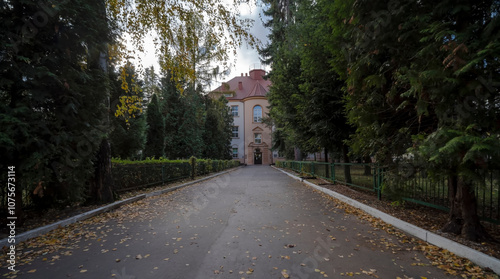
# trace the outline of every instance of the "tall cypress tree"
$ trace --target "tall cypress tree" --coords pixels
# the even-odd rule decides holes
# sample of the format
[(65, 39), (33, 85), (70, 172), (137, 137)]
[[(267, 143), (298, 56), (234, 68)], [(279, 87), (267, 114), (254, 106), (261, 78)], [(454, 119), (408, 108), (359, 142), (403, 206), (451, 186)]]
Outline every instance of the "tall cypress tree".
[(147, 113), (147, 134), (146, 143), (144, 151), (144, 157), (153, 157), (157, 158), (165, 156), (165, 121), (161, 112), (160, 104), (158, 99), (158, 95), (154, 94), (151, 99), (151, 101), (148, 105), (146, 113)]
[(213, 99), (207, 96), (205, 98), (205, 106), (206, 112), (205, 127), (203, 137), (204, 146), (203, 157), (213, 159), (231, 159), (230, 146), (232, 134), (232, 128), (233, 118), (230, 109), (227, 105), (227, 99), (223, 96), (219, 99)]

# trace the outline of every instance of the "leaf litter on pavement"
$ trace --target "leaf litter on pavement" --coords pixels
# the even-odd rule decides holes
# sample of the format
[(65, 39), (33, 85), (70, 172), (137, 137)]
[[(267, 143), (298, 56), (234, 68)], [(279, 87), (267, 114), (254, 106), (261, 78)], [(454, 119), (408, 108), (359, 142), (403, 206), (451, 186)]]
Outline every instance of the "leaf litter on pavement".
[[(408, 236), (403, 232), (386, 223), (380, 219), (368, 214), (360, 209), (345, 203), (331, 196), (314, 189), (313, 190), (325, 198), (334, 202), (336, 208), (343, 210), (348, 215), (354, 215), (363, 220), (370, 222), (375, 229), (381, 229), (398, 238), (400, 243), (407, 243), (413, 246), (412, 250), (418, 251), (422, 251), (431, 264), (443, 270), (448, 274), (462, 277), (463, 278), (474, 278), (497, 279), (500, 277), (489, 270), (481, 268), (467, 259), (458, 256), (446, 250), (433, 245), (421, 240)], [(373, 245), (385, 246), (389, 248), (396, 246), (385, 239), (381, 239)], [(357, 271), (340, 274), (344, 276), (353, 276), (360, 272)], [(421, 263), (419, 259), (411, 265), (417, 266), (426, 265)]]
[[(163, 207), (173, 199), (169, 197), (173, 192), (156, 197), (148, 198), (122, 207), (117, 210), (98, 215), (84, 221), (56, 229), (42, 236), (28, 240), (18, 245), (19, 267), (30, 263), (36, 258), (41, 257), (51, 265), (62, 256), (72, 256), (72, 251), (82, 248), (89, 250), (85, 245), (87, 240), (104, 241), (106, 236), (113, 231), (113, 227), (109, 225), (111, 220), (117, 228), (127, 229), (123, 223), (141, 220), (151, 220), (159, 215), (158, 207)], [(452, 275), (459, 275), (465, 278), (498, 278), (465, 259), (460, 258), (447, 251), (408, 236), (377, 218), (367, 214), (356, 208), (341, 202), (325, 194), (320, 193), (324, 198), (333, 202), (335, 209), (344, 211), (346, 215), (353, 215), (371, 223), (375, 230), (383, 230), (397, 237), (399, 242), (413, 245), (413, 250), (422, 251), (432, 264)], [(398, 249), (390, 240), (382, 238), (373, 242), (374, 246), (387, 250)], [(376, 269), (368, 269), (342, 273), (343, 276), (367, 275), (377, 278)], [(295, 243), (286, 243), (282, 248), (293, 250), (297, 248)], [(282, 278), (291, 278), (290, 274), (286, 269), (282, 269), (281, 274)], [(239, 272), (251, 276), (254, 272), (253, 267)], [(138, 260), (146, 258), (150, 255), (137, 254), (134, 258)], [(291, 259), (289, 255), (281, 255), (277, 258), (287, 261)], [(329, 277), (324, 271), (318, 269), (314, 271), (324, 277)], [(175, 242), (167, 245), (173, 245), (184, 238), (176, 236), (172, 238)], [(132, 237), (124, 237), (119, 244), (126, 244)], [(174, 255), (180, 252), (181, 246), (171, 250)], [(223, 267), (214, 271), (215, 275), (223, 273)], [(416, 258), (414, 265), (426, 265)], [(327, 235), (333, 241), (337, 240), (334, 234)], [(0, 256), (3, 265), (5, 258), (6, 252)], [(10, 273), (8, 278), (15, 278), (16, 273)], [(88, 272), (81, 265), (80, 272)], [(345, 227), (337, 226), (338, 230), (345, 230)], [(31, 269), (29, 273), (36, 273), (36, 269)], [(293, 224), (299, 229), (302, 224)], [(350, 255), (337, 255), (344, 257), (350, 257)], [(289, 224), (289, 220), (285, 220), (285, 224)], [(282, 232), (283, 236), (290, 232)], [(328, 209), (323, 214), (328, 215)], [(257, 260), (257, 257), (252, 257), (252, 260)], [(194, 235), (191, 240), (197, 239)], [(273, 258), (269, 254), (267, 258)], [(168, 261), (169, 257), (163, 260)], [(120, 258), (115, 261), (120, 262)], [(177, 233), (181, 233), (180, 229)]]
[[(168, 197), (178, 191), (173, 191), (159, 196), (147, 198), (133, 203), (127, 204), (113, 211), (102, 213), (85, 220), (62, 227), (60, 227), (45, 234), (22, 242), (16, 245), (16, 267), (21, 266), (28, 265), (38, 258), (49, 264), (53, 264), (63, 256), (72, 256), (74, 251), (81, 248), (83, 252), (89, 251), (89, 247), (92, 243), (87, 243), (90, 239), (99, 243), (107, 241), (104, 239), (109, 233), (113, 232), (113, 226), (109, 224), (113, 221), (114, 229), (127, 229), (122, 223), (147, 220), (151, 220), (159, 215), (158, 207), (165, 207), (172, 199)], [(7, 251), (4, 251), (0, 256), (0, 267), (4, 268), (7, 262)], [(1, 274), (7, 278), (17, 278), (18, 271), (13, 272), (11, 271)], [(118, 244), (123, 244), (132, 239), (131, 237), (124, 237)], [(27, 273), (36, 273), (36, 269), (31, 269)], [(101, 253), (106, 253), (110, 250), (102, 249)], [(78, 272), (87, 272), (87, 269), (82, 269)], [(114, 261), (120, 262), (120, 258)], [(138, 255), (140, 259), (144, 256)], [(113, 248), (114, 252), (118, 248)], [(146, 205), (155, 205), (149, 207)], [(181, 240), (180, 237), (175, 240)]]

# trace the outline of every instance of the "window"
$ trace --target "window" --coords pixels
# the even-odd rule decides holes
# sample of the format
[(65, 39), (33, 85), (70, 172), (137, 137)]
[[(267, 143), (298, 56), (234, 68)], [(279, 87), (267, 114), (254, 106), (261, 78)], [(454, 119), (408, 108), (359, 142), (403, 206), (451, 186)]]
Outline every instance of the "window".
[(234, 138), (238, 138), (239, 136), (239, 127), (237, 126), (233, 126), (232, 129), (232, 137)]
[(258, 105), (253, 108), (253, 122), (255, 122), (260, 123), (262, 120), (262, 107)]
[(236, 117), (238, 116), (238, 106), (231, 106), (231, 111), (233, 116)]
[(223, 93), (224, 97), (233, 97), (233, 94), (231, 93), (224, 93), (224, 95)]
[(255, 133), (254, 136), (254, 143), (257, 144), (261, 144), (262, 142), (262, 135), (259, 133)]
[(238, 158), (238, 148), (232, 148), (232, 157), (234, 158)]

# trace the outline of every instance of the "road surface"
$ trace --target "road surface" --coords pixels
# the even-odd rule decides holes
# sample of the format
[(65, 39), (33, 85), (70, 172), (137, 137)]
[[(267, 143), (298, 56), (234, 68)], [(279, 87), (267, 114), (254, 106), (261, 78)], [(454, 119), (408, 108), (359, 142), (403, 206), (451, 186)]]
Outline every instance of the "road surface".
[[(369, 222), (347, 213), (334, 201), (316, 192), (307, 186), (268, 166), (247, 166), (210, 180), (184, 188), (168, 194), (149, 198), (123, 207), (110, 213), (99, 215), (84, 222), (66, 227), (27, 243), (23, 249), (22, 265), (17, 265), (17, 278), (116, 278), (120, 279), (169, 278), (350, 278), (456, 278), (447, 275), (441, 270), (431, 265), (422, 252), (414, 250), (404, 239), (376, 228)], [(6, 268), (1, 273), (6, 276)]]

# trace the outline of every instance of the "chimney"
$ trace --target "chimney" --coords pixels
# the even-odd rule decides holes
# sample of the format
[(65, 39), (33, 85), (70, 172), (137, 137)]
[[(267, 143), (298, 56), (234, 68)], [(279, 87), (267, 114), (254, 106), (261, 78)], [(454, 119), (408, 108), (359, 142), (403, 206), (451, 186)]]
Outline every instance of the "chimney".
[(238, 85), (239, 90), (242, 90), (243, 88), (242, 82), (240, 81), (239, 80)]
[(248, 73), (245, 73), (245, 76), (248, 76)]
[(250, 71), (250, 77), (255, 80), (263, 80), (263, 76), (265, 75), (265, 71), (261, 69), (255, 69)]
[(243, 77), (243, 73), (241, 73), (241, 77)]

